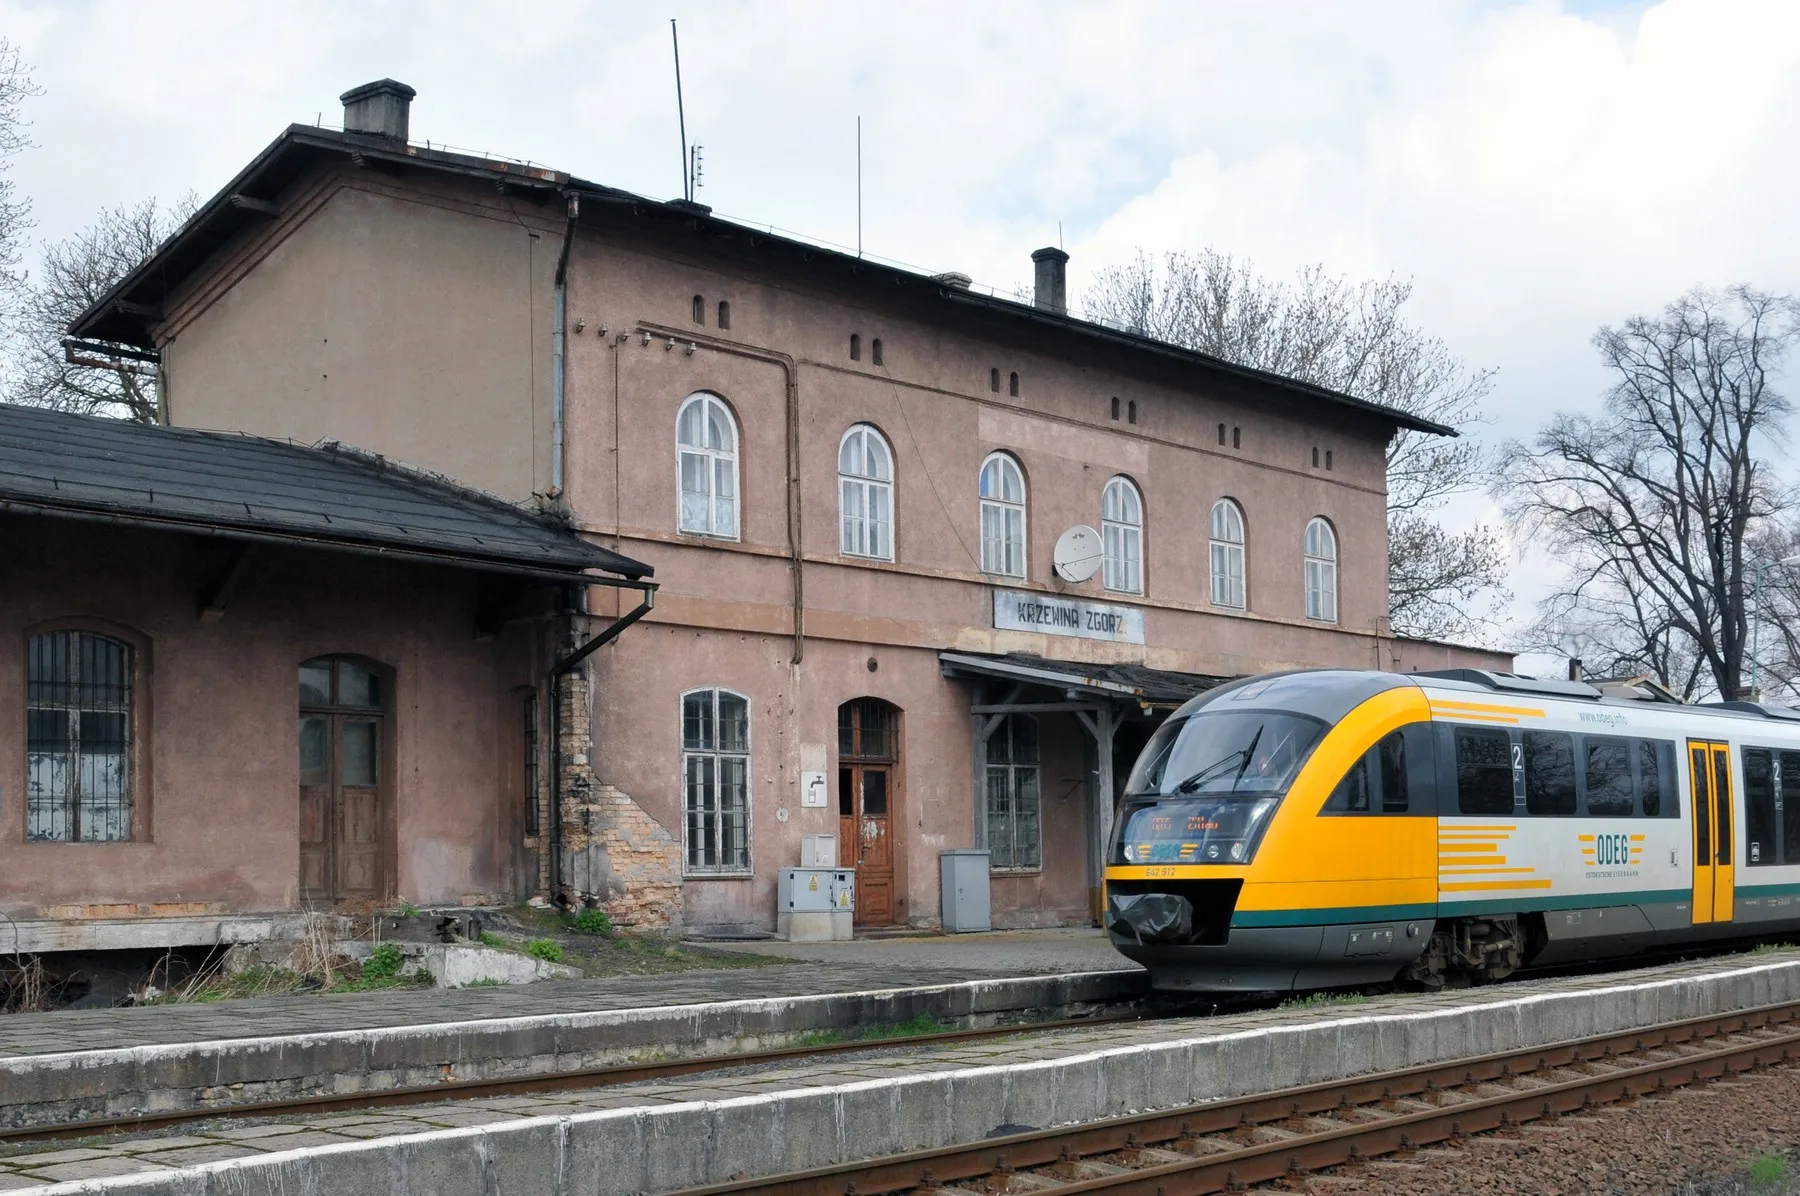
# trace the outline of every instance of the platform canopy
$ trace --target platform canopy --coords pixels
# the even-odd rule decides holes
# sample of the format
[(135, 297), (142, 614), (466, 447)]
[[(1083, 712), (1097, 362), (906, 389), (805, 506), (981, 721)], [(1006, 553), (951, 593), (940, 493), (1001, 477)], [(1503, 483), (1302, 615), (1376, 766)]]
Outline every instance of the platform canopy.
[(1233, 678), (1160, 670), (1137, 664), (1105, 664), (1056, 660), (1025, 653), (987, 654), (946, 651), (938, 653), (943, 676), (972, 683), (971, 713), (973, 741), (974, 842), (979, 849), (987, 846), (986, 784), (989, 740), (1008, 714), (1072, 714), (1089, 733), (1093, 746), (1088, 817), (1088, 869), (1091, 903), (1098, 919), (1100, 885), (1121, 769), (1115, 767), (1116, 734), (1127, 720), (1154, 727), (1186, 701)]

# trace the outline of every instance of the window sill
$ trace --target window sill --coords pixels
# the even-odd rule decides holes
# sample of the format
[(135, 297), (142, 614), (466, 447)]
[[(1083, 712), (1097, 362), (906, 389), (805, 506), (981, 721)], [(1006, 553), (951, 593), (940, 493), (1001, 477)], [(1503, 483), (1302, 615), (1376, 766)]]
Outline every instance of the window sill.
[(678, 528), (676, 535), (684, 539), (692, 539), (728, 543), (741, 543), (741, 533), (723, 534), (691, 529)]
[(1043, 866), (1017, 868), (990, 868), (990, 877), (1016, 877), (1041, 875), (1044, 871)]
[(754, 870), (733, 870), (731, 871), (683, 871), (682, 876), (682, 881), (721, 880), (749, 880), (754, 879)]
[(896, 561), (892, 555), (863, 554), (840, 549), (840, 556), (850, 560), (859, 561), (868, 561), (892, 564)]

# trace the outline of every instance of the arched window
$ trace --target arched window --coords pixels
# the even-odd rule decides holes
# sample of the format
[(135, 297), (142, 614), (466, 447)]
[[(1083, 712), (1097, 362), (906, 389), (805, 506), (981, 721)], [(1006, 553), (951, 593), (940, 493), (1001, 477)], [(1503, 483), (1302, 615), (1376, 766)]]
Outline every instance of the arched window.
[(1000, 392), (1000, 372), (997, 367), (990, 370), (990, 390), (995, 393)]
[(27, 752), (27, 838), (38, 841), (91, 842), (125, 841), (133, 837), (134, 650), (129, 643), (87, 630), (58, 630), (32, 636), (28, 642), (26, 677)]
[(717, 327), (722, 330), (730, 330), (730, 305), (728, 301), (720, 300), (717, 307)]
[(892, 515), (893, 462), (891, 450), (879, 431), (865, 423), (849, 428), (841, 441), (838, 462), (840, 485), (841, 550), (844, 554), (888, 560), (893, 560)]
[(1102, 534), (1104, 553), (1103, 585), (1106, 589), (1128, 593), (1142, 593), (1142, 503), (1138, 490), (1129, 479), (1121, 476), (1110, 479), (1102, 494)]
[(1220, 499), (1212, 508), (1210, 523), (1210, 560), (1212, 603), (1217, 606), (1240, 609), (1245, 608), (1245, 527), (1241, 509), (1231, 499)]
[(1233, 426), (1231, 436), (1231, 447), (1236, 449), (1241, 447), (1241, 427)]
[(692, 321), (698, 325), (704, 325), (705, 307), (704, 297), (700, 295), (694, 295), (691, 304), (691, 311)]
[(1307, 524), (1304, 541), (1304, 562), (1307, 617), (1332, 622), (1337, 621), (1337, 545), (1334, 531), (1325, 519), (1316, 517)]
[(723, 689), (705, 689), (682, 694), (682, 769), (684, 800), (684, 875), (748, 874), (749, 870), (749, 816), (750, 708), (745, 696)]
[(1011, 372), (1009, 379), (1009, 395), (1017, 398), (1020, 394), (1020, 384), (1018, 372)]
[(736, 424), (722, 399), (705, 391), (687, 398), (678, 414), (679, 531), (735, 539), (738, 535), (738, 448)]
[(1218, 444), (1223, 447), (1226, 443), (1226, 424), (1220, 423), (1217, 430)]
[(1113, 396), (1110, 405), (1110, 418), (1115, 421), (1120, 419), (1121, 407), (1121, 399), (1117, 396)]
[(878, 367), (884, 366), (883, 346), (881, 338), (874, 338), (871, 342), (871, 364)]
[(861, 357), (861, 339), (859, 334), (854, 333), (850, 335), (849, 352), (849, 356), (852, 361), (860, 361)]
[(993, 453), (984, 461), (979, 480), (981, 534), (981, 568), (983, 572), (1023, 578), (1026, 570), (1026, 492), (1022, 472), (1017, 462), (1006, 453)]
[(1128, 423), (1135, 425), (1138, 421), (1138, 410), (1136, 400), (1131, 400), (1128, 404)]
[(986, 744), (985, 798), (990, 869), (997, 871), (1032, 871), (1041, 868), (1041, 818), (1038, 723), (1032, 716), (1015, 714), (1003, 717)]

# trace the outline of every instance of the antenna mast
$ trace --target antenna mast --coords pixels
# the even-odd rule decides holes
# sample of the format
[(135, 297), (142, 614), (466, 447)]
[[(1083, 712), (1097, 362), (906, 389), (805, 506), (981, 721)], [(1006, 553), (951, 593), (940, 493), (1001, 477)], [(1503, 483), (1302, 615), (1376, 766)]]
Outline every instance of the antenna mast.
[(863, 254), (862, 213), (862, 126), (860, 113), (856, 122), (856, 157), (857, 211), (857, 252), (859, 259)]
[(683, 191), (683, 198), (691, 201), (693, 197), (692, 176), (693, 172), (685, 129), (685, 116), (682, 94), (679, 60), (679, 45), (676, 19), (671, 18), (671, 25), (678, 107), (678, 115), (680, 126)]

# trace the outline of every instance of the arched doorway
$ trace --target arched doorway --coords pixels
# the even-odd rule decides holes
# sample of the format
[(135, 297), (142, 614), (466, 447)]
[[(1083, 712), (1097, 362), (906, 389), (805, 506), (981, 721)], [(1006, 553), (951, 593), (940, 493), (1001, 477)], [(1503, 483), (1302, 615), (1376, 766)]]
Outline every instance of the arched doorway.
[(898, 708), (878, 698), (858, 698), (840, 705), (838, 716), (838, 798), (839, 820), (838, 850), (840, 867), (857, 869), (855, 922), (865, 925), (891, 925), (895, 919), (893, 826), (900, 750)]
[(302, 902), (378, 902), (387, 898), (386, 829), (390, 766), (385, 721), (388, 679), (377, 665), (346, 657), (319, 657), (299, 667), (299, 795), (300, 829), (299, 889)]

